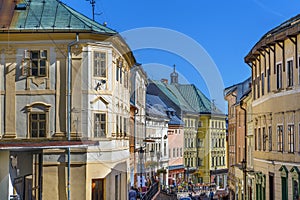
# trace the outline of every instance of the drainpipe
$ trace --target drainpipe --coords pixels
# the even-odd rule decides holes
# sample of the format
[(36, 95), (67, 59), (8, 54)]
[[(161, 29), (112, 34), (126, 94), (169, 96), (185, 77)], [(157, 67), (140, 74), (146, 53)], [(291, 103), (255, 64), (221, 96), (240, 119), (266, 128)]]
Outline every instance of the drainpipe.
[(247, 168), (247, 123), (246, 125), (247, 121), (247, 112), (245, 108), (243, 106), (243, 99), (240, 103), (240, 107), (244, 112), (245, 116), (244, 117), (244, 127), (245, 129), (244, 134), (245, 132), (244, 139), (245, 146), (244, 153), (244, 161), (245, 169), (244, 167), (243, 172), (244, 186), (243, 186), (244, 188), (244, 199), (246, 200), (247, 198), (246, 193), (247, 195), (246, 190), (246, 180), (247, 174), (246, 176)]
[[(79, 35), (80, 34), (76, 33), (76, 40), (73, 41), (68, 44), (68, 57), (67, 76), (67, 137), (68, 141), (70, 141), (71, 123), (71, 74), (72, 68), (71, 70), (72, 65), (71, 56), (71, 47), (79, 42)], [(71, 160), (70, 149), (70, 145), (67, 149), (68, 156), (68, 160), (67, 181), (68, 200), (70, 200), (70, 168)]]

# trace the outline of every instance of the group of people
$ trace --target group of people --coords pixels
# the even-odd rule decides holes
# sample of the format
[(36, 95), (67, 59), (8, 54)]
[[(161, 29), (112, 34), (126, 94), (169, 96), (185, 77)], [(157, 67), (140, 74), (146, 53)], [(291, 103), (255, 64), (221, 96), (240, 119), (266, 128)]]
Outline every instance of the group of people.
[[(145, 186), (147, 187), (143, 188), (139, 188), (137, 189), (136, 187), (132, 186), (131, 187), (128, 194), (129, 196), (129, 200), (135, 200), (139, 197), (140, 197), (142, 193), (147, 191), (155, 182), (159, 182), (158, 181), (153, 175), (151, 178), (149, 177), (146, 178)], [(144, 188), (145, 190), (145, 191), (143, 190)]]
[(138, 194), (138, 190), (132, 186), (131, 187), (129, 191), (129, 200), (137, 200)]

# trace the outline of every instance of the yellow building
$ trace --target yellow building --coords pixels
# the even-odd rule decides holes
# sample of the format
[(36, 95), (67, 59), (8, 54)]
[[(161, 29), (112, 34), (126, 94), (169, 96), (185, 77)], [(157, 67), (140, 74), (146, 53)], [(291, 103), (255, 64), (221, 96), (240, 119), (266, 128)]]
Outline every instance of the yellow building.
[(227, 173), (228, 169), (227, 165), (226, 142), (226, 115), (221, 112), (194, 84), (182, 84), (178, 83), (178, 73), (176, 72), (174, 66), (174, 71), (170, 74), (171, 82), (169, 85), (168, 80), (164, 79), (161, 81), (150, 81), (147, 89), (147, 93), (154, 94), (161, 97), (165, 104), (175, 109), (176, 113), (184, 122), (184, 151), (183, 155), (185, 170), (184, 181), (191, 181), (194, 183), (211, 184), (216, 184), (221, 187), (225, 187), (227, 184)]
[(221, 188), (225, 188), (227, 185), (227, 175), (228, 171), (227, 156), (226, 128), (226, 122), (225, 120), (226, 116), (221, 114), (213, 114), (201, 114), (199, 118), (198, 129), (197, 141), (198, 155), (198, 178), (200, 179), (199, 183), (208, 183), (215, 184)]
[(253, 100), (252, 104), (253, 114), (253, 133), (255, 141), (255, 148), (253, 154), (253, 165), (255, 173), (255, 180), (256, 188), (255, 193), (257, 199), (298, 199), (300, 190), (300, 175), (299, 170), (300, 164), (300, 105), (299, 101), (300, 97), (300, 76), (299, 67), (300, 37), (299, 31), (300, 23), (300, 15), (292, 18), (266, 33), (254, 46), (245, 58), (245, 62), (251, 67), (252, 73), (252, 94)]
[(0, 47), (1, 51), (0, 76), (0, 191), (1, 199), (8, 199), (14, 196), (23, 199), (67, 199), (69, 195), (72, 200), (92, 199), (126, 199), (129, 181), (129, 143), (130, 89), (129, 76), (131, 67), (135, 64), (135, 60), (129, 48), (122, 38), (115, 31), (88, 18), (72, 9), (60, 1), (54, 0), (43, 1), (39, 0), (19, 1), (3, 1), (0, 10)]

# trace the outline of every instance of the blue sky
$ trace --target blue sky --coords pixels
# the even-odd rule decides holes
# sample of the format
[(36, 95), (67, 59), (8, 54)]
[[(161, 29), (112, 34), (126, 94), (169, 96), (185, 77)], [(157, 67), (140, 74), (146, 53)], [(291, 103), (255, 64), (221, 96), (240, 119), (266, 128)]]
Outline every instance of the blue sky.
[[(294, 0), (231, 0), (227, 1), (215, 0), (206, 1), (202, 0), (189, 0), (185, 1), (179, 0), (154, 0), (150, 1), (132, 0), (128, 1), (112, 0), (96, 0), (95, 11), (101, 15), (95, 15), (95, 20), (100, 23), (107, 22), (107, 26), (121, 33), (128, 30), (146, 27), (157, 27), (170, 29), (186, 35), (196, 41), (208, 53), (220, 72), (225, 87), (229, 86), (242, 81), (251, 75), (249, 66), (244, 63), (244, 58), (253, 46), (266, 32), (282, 23), (286, 20), (300, 13), (300, 1)], [(145, 68), (150, 78), (159, 79), (164, 77), (169, 78), (169, 74), (172, 70), (171, 65), (176, 64), (178, 72), (182, 75), (180, 80), (183, 82), (195, 83), (203, 92), (209, 96), (206, 83), (186, 59), (176, 54), (157, 49), (142, 49), (142, 50), (133, 51), (137, 61), (148, 67)], [(63, 2), (80, 12), (91, 18), (92, 8), (88, 0), (63, 0)], [(157, 63), (156, 67), (152, 67), (149, 63)]]

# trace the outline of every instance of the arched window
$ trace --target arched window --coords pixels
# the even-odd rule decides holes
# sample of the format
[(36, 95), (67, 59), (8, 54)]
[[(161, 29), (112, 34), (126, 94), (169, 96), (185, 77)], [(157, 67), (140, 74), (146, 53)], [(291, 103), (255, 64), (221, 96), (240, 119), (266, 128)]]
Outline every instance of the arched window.
[(49, 136), (48, 134), (49, 130), (49, 110), (51, 106), (51, 105), (41, 102), (36, 102), (26, 106), (27, 111), (28, 131), (27, 137), (30, 138), (45, 138)]

